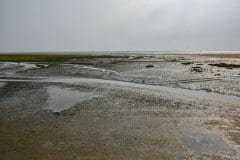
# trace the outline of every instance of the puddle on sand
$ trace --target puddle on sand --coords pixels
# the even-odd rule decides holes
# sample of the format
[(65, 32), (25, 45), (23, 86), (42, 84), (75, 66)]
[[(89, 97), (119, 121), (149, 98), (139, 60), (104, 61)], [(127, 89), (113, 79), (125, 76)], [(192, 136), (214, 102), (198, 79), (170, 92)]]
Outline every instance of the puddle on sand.
[(226, 142), (220, 134), (210, 132), (208, 133), (201, 131), (201, 130), (189, 125), (189, 123), (185, 122), (181, 122), (182, 134), (181, 140), (183, 144), (184, 145), (190, 150), (193, 152), (197, 159), (204, 159), (204, 156), (220, 156), (223, 158), (237, 160), (238, 155), (237, 151)]
[(97, 94), (92, 92), (81, 92), (77, 90), (74, 90), (70, 88), (66, 88), (55, 86), (51, 86), (46, 88), (49, 96), (48, 99), (48, 109), (52, 110), (54, 112), (60, 112), (64, 110), (66, 110), (72, 107), (78, 103), (83, 102), (81, 101), (89, 100), (96, 97), (100, 97), (101, 96)]
[(193, 90), (178, 88), (174, 88), (163, 86), (150, 85), (134, 83), (130, 82), (119, 81), (113, 80), (98, 79), (80, 78), (54, 78), (56, 79), (51, 79), (48, 81), (54, 82), (58, 82), (72, 84), (86, 83), (91, 84), (97, 83), (102, 84), (106, 84), (120, 86), (130, 87), (146, 89), (155, 90), (171, 93), (179, 95), (181, 95), (198, 98), (203, 99), (219, 101), (228, 103), (240, 105), (240, 97), (224, 95), (216, 93), (203, 91), (199, 90)]
[(102, 84), (116, 86), (121, 86), (137, 88), (155, 90), (155, 91), (159, 91), (176, 94), (176, 95), (180, 95), (189, 97), (193, 97), (202, 99), (218, 101), (232, 104), (239, 105), (240, 103), (240, 97), (224, 95), (212, 92), (208, 92), (200, 90), (194, 90), (178, 88), (174, 88), (163, 86), (151, 85), (141, 84), (129, 82), (120, 81), (112, 80), (99, 79), (87, 78), (80, 78), (72, 77), (68, 78), (64, 77), (55, 77), (44, 79), (44, 76), (43, 79), (34, 80), (18, 79), (1, 79), (0, 77), (0, 82), (12, 82), (10, 81), (19, 82), (29, 82), (27, 81), (34, 82), (45, 82), (58, 83), (62, 83), (76, 85), (84, 83), (89, 84)]

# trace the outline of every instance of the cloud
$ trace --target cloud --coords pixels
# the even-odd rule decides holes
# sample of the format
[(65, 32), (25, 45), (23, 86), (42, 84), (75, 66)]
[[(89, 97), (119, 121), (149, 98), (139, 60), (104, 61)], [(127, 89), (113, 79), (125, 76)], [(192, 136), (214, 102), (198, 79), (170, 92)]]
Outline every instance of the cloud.
[(68, 0), (20, 0), (1, 0), (0, 5), (0, 52), (9, 51), (62, 51), (103, 50), (240, 50), (240, 34), (239, 30), (240, 26), (240, 14), (239, 10), (240, 4), (240, 0), (232, 0), (228, 1), (224, 0), (130, 0)]

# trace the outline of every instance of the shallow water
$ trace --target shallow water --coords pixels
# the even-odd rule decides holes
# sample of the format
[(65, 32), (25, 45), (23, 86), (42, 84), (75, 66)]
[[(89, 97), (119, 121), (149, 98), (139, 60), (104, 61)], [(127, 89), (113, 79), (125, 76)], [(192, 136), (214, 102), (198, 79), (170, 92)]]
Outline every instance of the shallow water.
[(90, 92), (81, 92), (77, 90), (74, 90), (70, 88), (67, 88), (55, 86), (49, 86), (51, 87), (47, 87), (48, 99), (48, 109), (52, 110), (54, 112), (60, 112), (64, 110), (66, 110), (72, 107), (78, 103), (82, 102), (86, 100), (89, 100), (96, 97), (99, 97), (100, 95)]
[(240, 103), (240, 97), (224, 95), (216, 93), (203, 91), (201, 90), (192, 90), (188, 89), (174, 88), (162, 86), (150, 85), (142, 84), (127, 82), (111, 80), (96, 79), (80, 78), (65, 78), (61, 79), (55, 79), (49, 80), (53, 82), (58, 82), (74, 84), (83, 83), (93, 84), (95, 83), (115, 85), (119, 86), (134, 87), (144, 89), (148, 89), (166, 92), (180, 95), (198, 98), (203, 99), (212, 100), (229, 103), (239, 105)]
[(101, 79), (85, 78), (78, 78), (72, 77), (70, 78), (60, 77), (53, 78), (41, 79), (37, 80), (13, 79), (0, 79), (0, 82), (9, 82), (13, 81), (22, 82), (43, 82), (60, 83), (64, 83), (69, 84), (76, 85), (84, 83), (89, 84), (103, 84), (121, 87), (121, 86), (137, 88), (143, 89), (147, 89), (169, 93), (187, 97), (191, 97), (196, 98), (210, 100), (228, 103), (236, 105), (240, 105), (240, 97), (234, 96), (230, 96), (216, 93), (212, 92), (209, 92), (201, 90), (194, 90), (178, 88), (167, 87), (165, 86), (149, 85), (136, 83), (120, 81), (110, 80)]
[(17, 73), (15, 72), (31, 69), (38, 68), (40, 68), (35, 65), (37, 64), (28, 63), (24, 63), (20, 62), (22, 63), (10, 62), (0, 62), (0, 68), (3, 69), (7, 69), (5, 70), (0, 72), (0, 74), (7, 75), (14, 75)]
[(91, 66), (86, 65), (72, 64), (62, 64), (62, 66), (70, 67), (66, 70), (69, 70), (69, 72), (77, 74), (78, 73), (80, 73), (88, 75), (103, 77), (103, 78), (105, 77), (106, 78), (110, 76), (117, 76), (121, 74), (113, 70), (102, 68), (98, 68)]
[(184, 145), (192, 151), (193, 151), (197, 158), (197, 159), (201, 159), (204, 157), (202, 156), (211, 155), (220, 155), (224, 157), (225, 158), (233, 159), (237, 159), (238, 155), (237, 151), (224, 140), (222, 135), (214, 133), (204, 132), (203, 131), (188, 124), (191, 124), (184, 121), (183, 121), (179, 124), (181, 124), (182, 135), (181, 140)]

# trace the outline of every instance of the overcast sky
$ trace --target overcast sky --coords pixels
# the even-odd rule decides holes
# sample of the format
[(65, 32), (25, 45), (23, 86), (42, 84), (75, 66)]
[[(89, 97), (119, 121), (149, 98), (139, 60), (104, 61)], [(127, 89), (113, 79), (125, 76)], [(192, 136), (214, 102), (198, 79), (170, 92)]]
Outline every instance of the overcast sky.
[(167, 50), (240, 50), (240, 0), (0, 0), (0, 52), (40, 51), (91, 51), (132, 50), (156, 50), (160, 51)]

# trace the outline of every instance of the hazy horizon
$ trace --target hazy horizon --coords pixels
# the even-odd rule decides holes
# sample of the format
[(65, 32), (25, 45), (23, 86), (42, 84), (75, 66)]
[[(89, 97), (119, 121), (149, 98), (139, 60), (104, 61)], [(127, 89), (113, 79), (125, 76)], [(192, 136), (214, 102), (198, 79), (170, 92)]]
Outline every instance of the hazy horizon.
[(236, 51), (225, 51), (221, 50), (203, 51), (130, 51), (132, 50), (126, 51), (122, 51), (118, 50), (120, 51), (26, 51), (8, 52), (0, 52), (0, 55), (11, 54), (15, 55), (16, 54), (20, 54), (18, 55), (25, 54), (58, 54), (62, 55), (67, 54), (104, 54), (151, 54), (149, 55), (154, 54), (152, 55), (157, 54), (178, 54), (240, 54), (240, 51), (234, 50)]
[(240, 0), (235, 0), (228, 1), (222, 0), (134, 0), (91, 0), (87, 1), (81, 0), (44, 0), (40, 1), (36, 0), (0, 0), (0, 53), (25, 52), (182, 52), (225, 51), (240, 51), (240, 10)]

